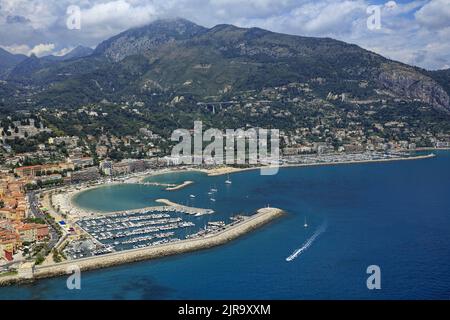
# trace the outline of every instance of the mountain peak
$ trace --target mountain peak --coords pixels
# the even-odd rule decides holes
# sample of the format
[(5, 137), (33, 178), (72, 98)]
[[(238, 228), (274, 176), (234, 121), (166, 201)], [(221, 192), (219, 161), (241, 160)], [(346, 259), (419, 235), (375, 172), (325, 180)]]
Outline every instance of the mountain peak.
[(163, 25), (177, 25), (194, 26), (198, 26), (198, 25), (191, 21), (184, 18), (178, 17), (174, 17), (172, 18), (162, 18), (155, 20), (147, 25), (147, 26), (150, 25), (158, 24)]
[(115, 61), (120, 61), (128, 56), (133, 55), (148, 53), (160, 46), (173, 41), (187, 40), (208, 30), (188, 20), (180, 18), (172, 18), (168, 19), (158, 19), (147, 25), (127, 30), (99, 44), (93, 54), (105, 56), (110, 60)]
[[(154, 89), (177, 94), (181, 92), (199, 99), (227, 94), (233, 89), (237, 92), (283, 86), (290, 83), (304, 83), (310, 85), (317, 96), (325, 98), (328, 93), (335, 92), (352, 95), (357, 102), (360, 97), (380, 101), (386, 96), (423, 102), (440, 110), (450, 111), (448, 76), (447, 72), (433, 72), (428, 75), (424, 71), (389, 60), (354, 45), (332, 39), (303, 37), (276, 33), (258, 28), (242, 28), (227, 24), (222, 24), (209, 29), (199, 26), (192, 22), (181, 18), (155, 20), (147, 25), (125, 31), (101, 43), (96, 49), (93, 57), (81, 58), (77, 64), (50, 64), (30, 58), (10, 72), (19, 81), (54, 82), (53, 74), (69, 74), (80, 79), (95, 79), (102, 84), (102, 96), (109, 87), (109, 95), (119, 98), (134, 95), (139, 96)], [(79, 86), (92, 86), (90, 81), (80, 81)], [(67, 80), (66, 84), (69, 88), (75, 84)], [(101, 76), (96, 69), (106, 70)], [(38, 72), (46, 68), (46, 72)]]
[(79, 45), (73, 49), (62, 57), (63, 60), (67, 60), (79, 58), (88, 56), (92, 54), (94, 50), (92, 48), (83, 46), (81, 45)]
[(11, 69), (15, 67), (18, 64), (27, 59), (27, 56), (20, 54), (14, 54), (0, 47), (0, 78)]

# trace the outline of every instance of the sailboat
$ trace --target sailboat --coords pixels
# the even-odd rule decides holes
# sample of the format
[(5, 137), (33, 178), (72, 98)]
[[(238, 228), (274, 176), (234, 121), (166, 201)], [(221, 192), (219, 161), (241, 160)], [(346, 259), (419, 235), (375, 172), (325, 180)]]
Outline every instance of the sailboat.
[(232, 182), (228, 174), (228, 177), (226, 181), (224, 182), (227, 184), (232, 184)]
[(304, 228), (308, 228), (308, 225), (306, 220), (306, 216), (305, 215), (304, 224)]

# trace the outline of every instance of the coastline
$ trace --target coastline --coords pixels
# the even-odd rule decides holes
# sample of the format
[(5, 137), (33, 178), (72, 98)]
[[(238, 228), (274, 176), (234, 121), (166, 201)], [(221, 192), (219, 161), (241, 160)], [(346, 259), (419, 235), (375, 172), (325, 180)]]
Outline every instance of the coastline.
[[(263, 168), (277, 168), (274, 166), (259, 166), (244, 168), (238, 168), (225, 166), (223, 167), (208, 169), (184, 168), (166, 168), (159, 170), (150, 172), (146, 172), (136, 175), (136, 177), (125, 179), (128, 183), (141, 183), (149, 177), (175, 172), (189, 172), (189, 171), (206, 173), (209, 176), (219, 176), (253, 170), (259, 170)], [(65, 195), (65, 199), (60, 200), (61, 211), (70, 211), (72, 216), (73, 212), (79, 217), (89, 216), (95, 214), (101, 214), (105, 212), (88, 209), (78, 206), (74, 200), (76, 196), (83, 192), (108, 186), (121, 185), (126, 182), (113, 182), (115, 183), (103, 184), (98, 184), (86, 187), (80, 186), (70, 191)], [(354, 161), (329, 162), (325, 163), (309, 163), (287, 164), (278, 166), (278, 168), (314, 167), (321, 166), (328, 166), (371, 163), (377, 163), (399, 161), (408, 161), (426, 159), (437, 157), (435, 154), (428, 154), (408, 157), (404, 157), (385, 159), (381, 159)], [(177, 189), (167, 190), (168, 191), (174, 191), (191, 185), (192, 183), (186, 184), (187, 180), (185, 182), (177, 186)], [(433, 151), (438, 149), (429, 149)], [(419, 150), (423, 152), (427, 150)]]
[(426, 148), (417, 148), (414, 150), (419, 151), (446, 151), (450, 150), (450, 147), (434, 148), (428, 147), (424, 147)]
[(429, 159), (437, 156), (434, 154), (430, 154), (426, 155), (421, 155), (409, 157), (404, 157), (385, 159), (364, 160), (358, 161), (348, 161), (319, 163), (307, 163), (291, 164), (287, 164), (276, 166), (258, 166), (245, 168), (223, 167), (215, 169), (205, 169), (201, 171), (205, 173), (209, 176), (218, 176), (246, 171), (265, 169), (276, 168), (284, 168), (307, 167), (329, 166), (344, 165), (354, 164), (375, 163), (389, 162), (400, 161), (410, 161), (414, 160)]
[[(60, 205), (62, 212), (70, 212), (70, 215), (76, 215), (80, 217), (90, 216), (94, 214), (102, 214), (106, 211), (95, 210), (81, 207), (74, 202), (75, 198), (80, 194), (92, 190), (105, 187), (106, 186), (114, 186), (128, 184), (146, 184), (145, 180), (150, 177), (155, 176), (176, 172), (201, 171), (191, 168), (165, 168), (154, 171), (148, 171), (136, 174), (131, 177), (124, 178), (122, 182), (117, 181), (106, 183), (97, 183), (93, 185), (88, 184), (75, 187), (69, 187), (65, 195), (57, 199), (57, 204), (53, 203), (53, 208), (56, 205)], [(187, 187), (195, 183), (193, 181), (184, 181), (184, 182), (173, 187), (166, 187), (165, 191), (176, 191)], [(53, 194), (53, 199), (56, 197)]]
[(225, 244), (261, 227), (278, 218), (285, 214), (283, 210), (276, 208), (263, 208), (258, 210), (255, 214), (236, 224), (230, 225), (223, 230), (218, 232), (201, 238), (184, 240), (172, 243), (146, 248), (129, 250), (92, 257), (43, 266), (35, 266), (32, 278), (23, 278), (19, 276), (0, 278), (0, 286), (31, 282), (40, 279), (66, 275), (71, 267), (76, 266), (82, 271), (92, 270), (146, 260), (164, 257), (206, 249)]
[[(242, 235), (280, 216), (283, 210), (277, 209), (266, 217), (262, 217), (261, 210), (266, 210), (261, 208), (257, 214), (248, 218), (241, 222), (215, 234), (197, 239), (190, 239), (148, 248), (130, 250), (103, 255), (55, 264), (42, 265), (35, 267), (35, 276), (32, 280), (17, 276), (10, 276), (0, 277), (0, 286), (5, 285), (32, 281), (36, 279), (51, 277), (59, 275), (66, 274), (66, 268), (72, 265), (80, 263), (81, 270), (91, 270), (126, 263), (151, 259), (209, 248), (220, 245), (237, 238)], [(281, 165), (280, 168), (336, 165), (345, 164), (353, 164), (377, 162), (403, 161), (425, 159), (436, 157), (434, 154), (407, 157), (354, 161), (348, 161), (321, 163), (302, 163)], [(192, 168), (188, 168), (172, 170), (165, 169), (161, 171), (154, 171), (149, 175), (155, 175), (175, 171), (192, 171), (209, 172), (209, 175), (223, 175), (230, 171), (233, 173), (242, 171), (262, 169), (261, 167), (243, 168), (222, 167), (216, 169), (206, 170), (197, 170)], [(72, 187), (69, 193), (71, 203), (73, 197), (82, 192), (103, 187), (105, 184), (97, 183), (93, 185)], [(68, 200), (68, 194), (60, 193), (62, 197)], [(115, 185), (122, 184), (125, 182), (115, 182), (108, 185)], [(95, 215), (95, 210), (89, 210), (90, 215)], [(169, 205), (177, 205), (174, 202)], [(253, 220), (259, 217), (261, 217), (259, 220)], [(149, 176), (148, 171), (145, 176)]]

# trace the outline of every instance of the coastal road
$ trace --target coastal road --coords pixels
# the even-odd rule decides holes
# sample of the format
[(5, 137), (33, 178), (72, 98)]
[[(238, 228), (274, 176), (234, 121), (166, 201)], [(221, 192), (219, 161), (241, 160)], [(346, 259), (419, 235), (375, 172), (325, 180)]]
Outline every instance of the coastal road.
[[(47, 221), (47, 218), (44, 213), (40, 210), (39, 201), (38, 201), (36, 192), (32, 191), (27, 194), (30, 207), (32, 215), (37, 218), (41, 218)], [(54, 249), (53, 248), (57, 243), (59, 239), (59, 236), (57, 230), (51, 224), (47, 223), (48, 226), (49, 224), (49, 229), (51, 237), (51, 238), (48, 244), (50, 250)]]

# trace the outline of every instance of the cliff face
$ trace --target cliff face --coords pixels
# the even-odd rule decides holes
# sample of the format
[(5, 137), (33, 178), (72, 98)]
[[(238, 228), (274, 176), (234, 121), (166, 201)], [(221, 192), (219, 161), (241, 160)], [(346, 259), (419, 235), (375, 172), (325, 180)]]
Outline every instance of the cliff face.
[(411, 99), (417, 99), (443, 111), (450, 112), (450, 101), (448, 93), (434, 80), (409, 68), (400, 66), (392, 68), (392, 65), (384, 65), (383, 70), (379, 75), (378, 82), (383, 88), (393, 93), (394, 95)]

